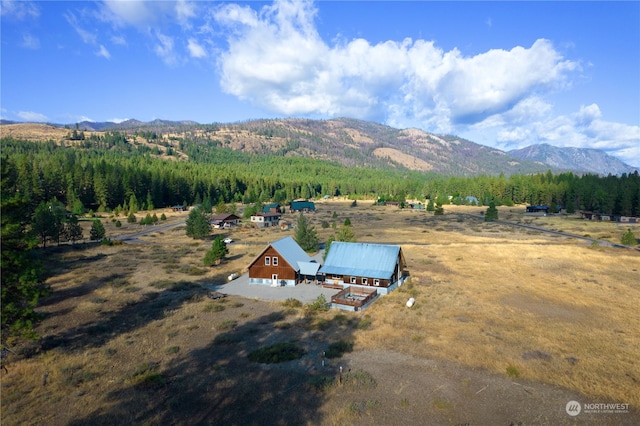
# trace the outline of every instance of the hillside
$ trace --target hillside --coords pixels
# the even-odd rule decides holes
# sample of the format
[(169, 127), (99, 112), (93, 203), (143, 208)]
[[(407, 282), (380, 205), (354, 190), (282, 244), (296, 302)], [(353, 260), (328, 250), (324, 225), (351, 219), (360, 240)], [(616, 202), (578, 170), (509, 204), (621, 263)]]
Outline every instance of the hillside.
[(637, 168), (630, 166), (600, 150), (595, 149), (575, 148), (571, 147), (561, 148), (545, 144), (538, 144), (529, 146), (521, 149), (508, 151), (508, 154), (524, 160), (537, 161), (556, 168), (580, 172), (593, 173), (603, 175), (613, 174), (614, 175), (620, 175), (624, 173), (632, 173), (639, 170)]
[[(189, 121), (177, 121), (156, 120), (146, 123), (131, 119), (121, 123), (79, 123), (79, 129), (91, 133), (118, 131), (136, 135), (134, 143), (153, 143), (180, 151), (180, 141), (190, 141), (219, 146), (248, 153), (280, 155), (290, 157), (302, 157), (332, 161), (348, 167), (361, 167), (381, 169), (405, 169), (454, 176), (529, 174), (548, 170), (550, 166), (532, 161), (518, 159), (502, 151), (484, 146), (453, 136), (439, 136), (417, 129), (398, 129), (375, 123), (352, 119), (314, 120), (292, 118), (276, 120), (256, 120), (238, 123), (220, 124), (200, 124)], [(26, 123), (2, 125), (2, 135), (35, 140), (53, 140), (62, 144), (73, 126), (58, 126)]]

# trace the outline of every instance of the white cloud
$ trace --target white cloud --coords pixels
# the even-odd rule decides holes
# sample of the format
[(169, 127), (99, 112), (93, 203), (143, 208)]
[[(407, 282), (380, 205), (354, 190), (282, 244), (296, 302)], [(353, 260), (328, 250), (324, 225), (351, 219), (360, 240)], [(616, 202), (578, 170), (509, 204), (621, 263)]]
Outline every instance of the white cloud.
[(479, 122), (493, 115), (507, 112), (536, 92), (552, 91), (567, 84), (569, 73), (579, 68), (579, 63), (563, 59), (548, 40), (539, 39), (528, 48), (517, 46), (509, 50), (493, 50), (467, 58), (457, 49), (445, 52), (430, 41), (420, 40), (386, 41), (373, 45), (363, 38), (326, 44), (317, 33), (314, 23), (316, 10), (310, 2), (279, 1), (256, 12), (250, 8), (232, 4), (220, 8), (215, 15), (217, 22), (233, 30), (228, 39), (229, 47), (220, 57), (221, 83), (223, 90), (273, 112), (290, 115), (303, 114), (336, 116), (347, 115), (367, 119), (375, 119), (399, 126), (421, 123), (421, 127), (438, 132), (450, 132), (457, 126)]
[(207, 54), (203, 46), (200, 45), (196, 39), (192, 38), (191, 37), (188, 41), (188, 46), (187, 46), (191, 57), (198, 58), (202, 58), (207, 56)]
[(177, 56), (174, 50), (174, 41), (172, 37), (165, 35), (161, 33), (157, 32), (156, 34), (157, 42), (154, 47), (154, 52), (168, 65), (172, 65), (176, 64), (177, 60)]
[(195, 3), (184, 0), (178, 0), (175, 6), (175, 12), (179, 23), (183, 28), (187, 29), (191, 28), (190, 20), (196, 17), (196, 8)]
[(123, 27), (129, 25), (145, 30), (156, 22), (162, 14), (162, 10), (168, 7), (168, 2), (152, 1), (122, 0), (108, 0), (103, 2), (97, 17), (111, 23), (117, 27)]
[(96, 53), (97, 56), (100, 56), (110, 60), (111, 56), (109, 52), (104, 46), (105, 45), (101, 45), (100, 44), (99, 49)]
[(38, 38), (33, 36), (30, 34), (25, 34), (23, 37), (23, 42), (22, 40), (21, 46), (28, 49), (36, 50), (40, 48), (40, 42)]
[(118, 124), (123, 122), (129, 120), (129, 118), (112, 118), (107, 120), (109, 122), (118, 123)]
[(0, 16), (7, 18), (12, 18), (18, 20), (23, 20), (27, 18), (38, 18), (40, 15), (40, 10), (38, 6), (35, 2), (23, 0), (19, 1), (5, 0), (0, 1)]
[(118, 45), (125, 46), (127, 45), (127, 41), (125, 37), (123, 36), (112, 36), (111, 39), (110, 39), (113, 44)]
[(43, 114), (35, 112), (29, 111), (20, 111), (15, 114), (22, 120), (32, 122), (46, 122), (49, 120), (47, 116)]
[(64, 16), (66, 20), (72, 27), (81, 38), (84, 43), (92, 45), (96, 45), (97, 41), (97, 35), (83, 28), (75, 14), (71, 12), (66, 12)]

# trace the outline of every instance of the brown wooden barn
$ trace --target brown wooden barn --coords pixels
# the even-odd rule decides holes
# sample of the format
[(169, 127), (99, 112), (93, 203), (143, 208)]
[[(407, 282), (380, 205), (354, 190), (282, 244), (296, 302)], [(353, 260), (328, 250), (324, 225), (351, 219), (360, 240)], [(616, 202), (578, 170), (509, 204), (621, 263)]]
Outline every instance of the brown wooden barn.
[[(295, 241), (292, 237), (289, 236), (268, 245), (250, 264), (248, 268), (249, 272), (249, 284), (264, 284), (274, 286), (294, 286), (309, 276), (308, 265), (313, 261)], [(301, 265), (306, 269), (301, 272)]]

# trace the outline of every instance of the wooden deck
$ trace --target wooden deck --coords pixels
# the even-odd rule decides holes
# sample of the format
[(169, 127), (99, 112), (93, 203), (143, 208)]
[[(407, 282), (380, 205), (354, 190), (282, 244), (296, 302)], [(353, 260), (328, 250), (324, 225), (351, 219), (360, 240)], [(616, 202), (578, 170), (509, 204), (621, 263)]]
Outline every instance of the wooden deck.
[(348, 286), (338, 293), (331, 297), (331, 303), (336, 304), (355, 307), (356, 308), (360, 308), (365, 305), (377, 295), (377, 289), (368, 289)]

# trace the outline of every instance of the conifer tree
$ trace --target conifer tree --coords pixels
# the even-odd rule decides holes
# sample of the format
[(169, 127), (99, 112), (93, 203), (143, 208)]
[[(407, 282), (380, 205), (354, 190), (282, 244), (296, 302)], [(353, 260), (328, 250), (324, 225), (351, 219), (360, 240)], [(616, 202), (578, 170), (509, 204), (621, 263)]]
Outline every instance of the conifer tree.
[(623, 245), (634, 246), (638, 243), (637, 242), (635, 235), (631, 230), (630, 227), (623, 235), (621, 239), (621, 242)]
[(304, 215), (301, 212), (298, 218), (296, 230), (294, 237), (293, 237), (303, 250), (309, 252), (317, 250), (317, 248), (319, 241), (315, 229), (308, 221)]
[(93, 219), (92, 225), (90, 231), (90, 239), (93, 241), (101, 240), (105, 238), (106, 233), (105, 229), (103, 225), (99, 219), (95, 219), (94, 221)]
[(222, 238), (223, 237), (216, 237), (213, 242), (210, 250), (206, 252), (204, 259), (204, 266), (212, 266), (220, 263), (220, 262), (228, 253), (228, 249)]
[(491, 221), (498, 220), (498, 211), (495, 205), (494, 201), (490, 201), (489, 206), (486, 211), (485, 216), (485, 221)]

